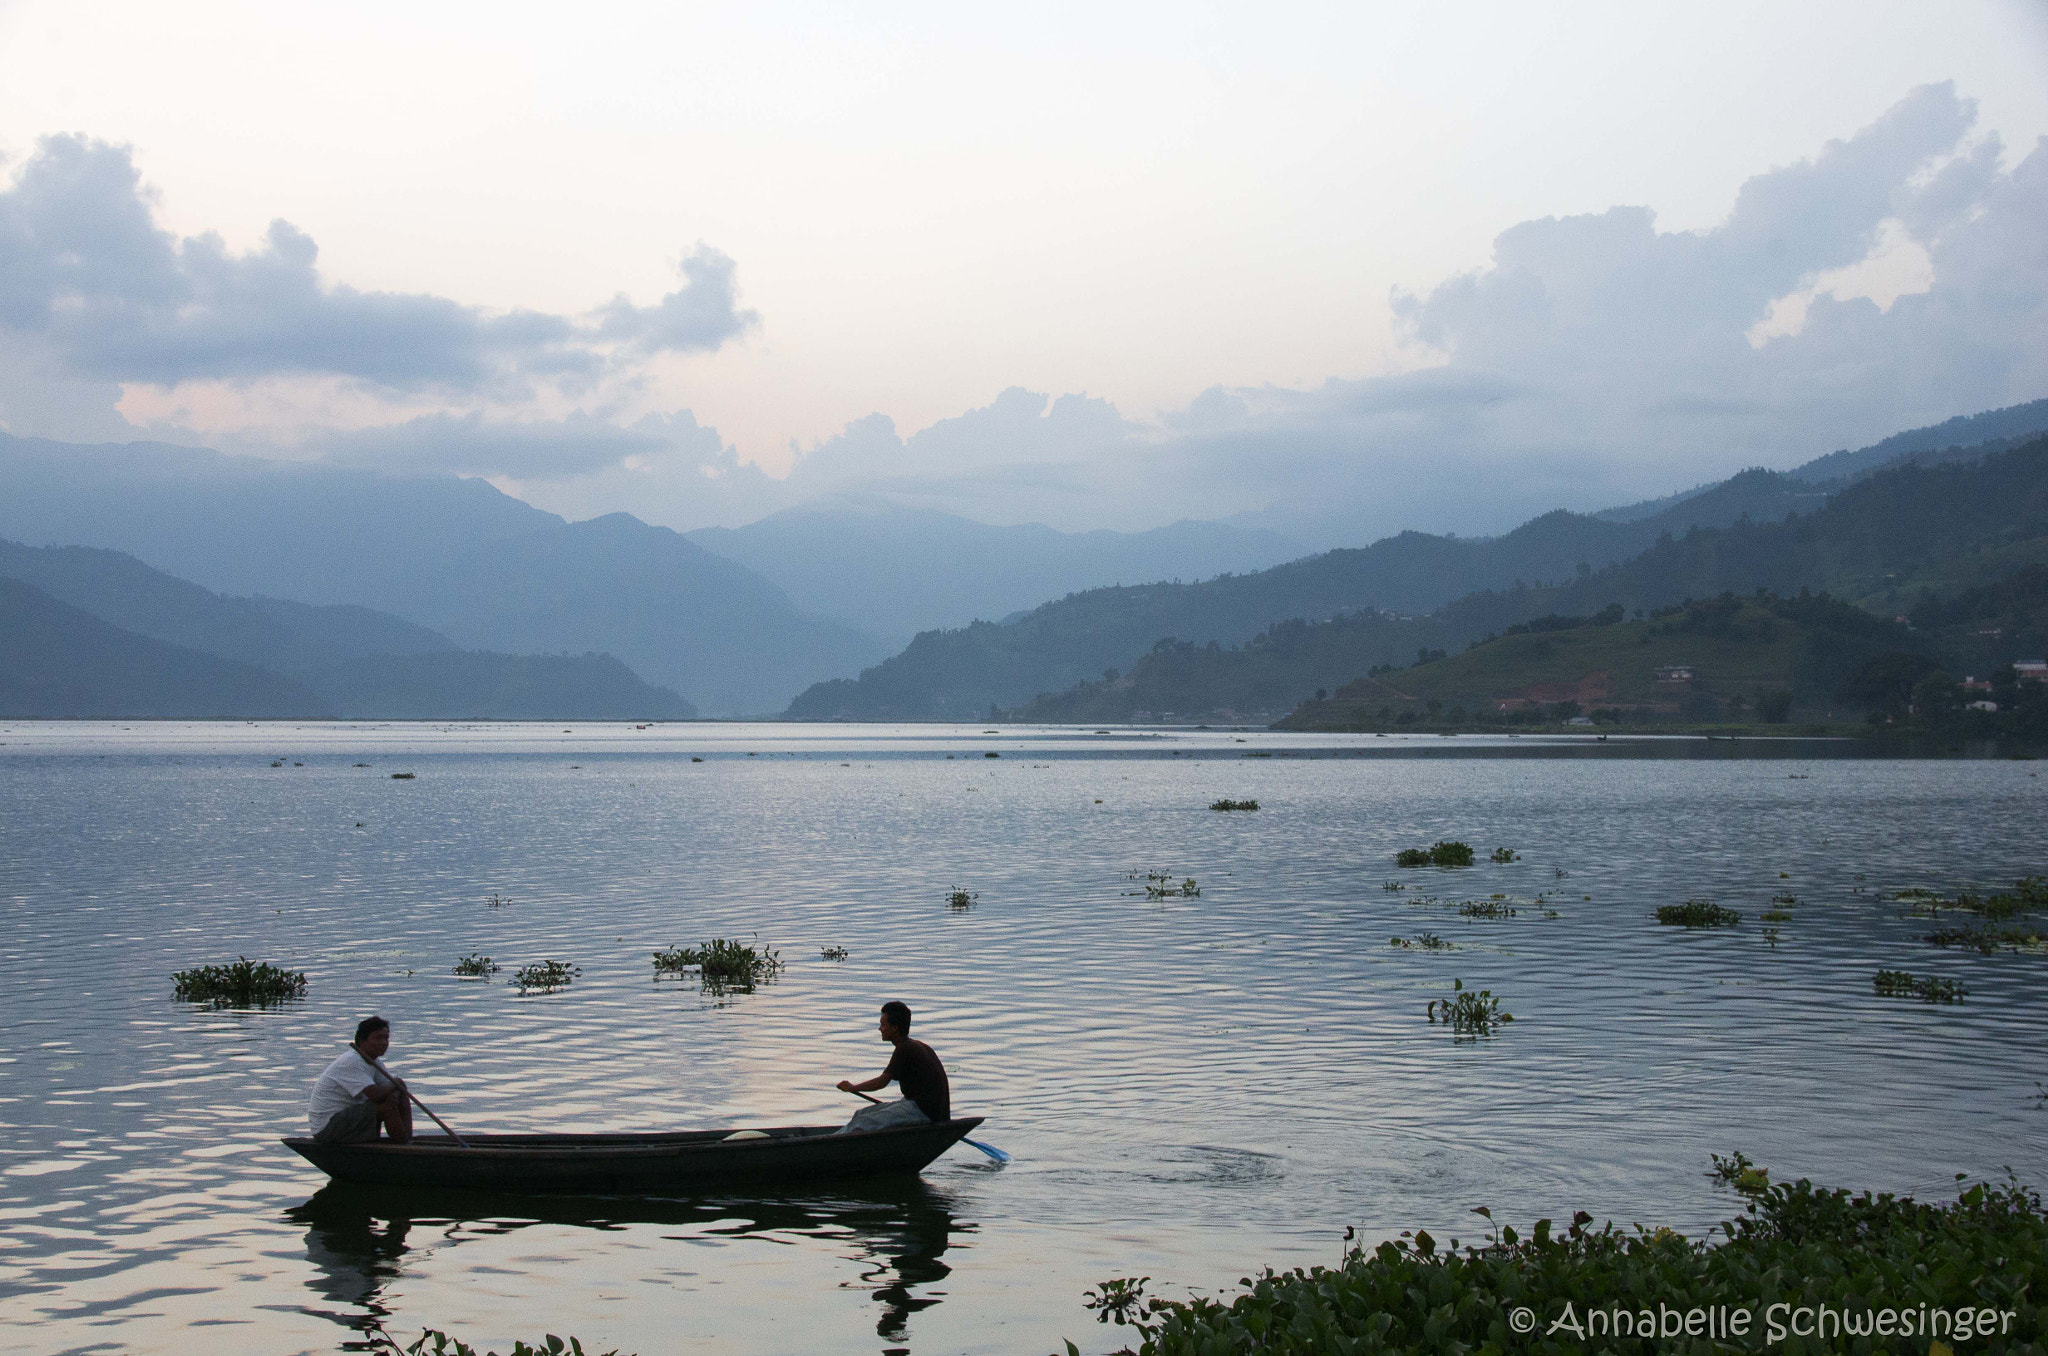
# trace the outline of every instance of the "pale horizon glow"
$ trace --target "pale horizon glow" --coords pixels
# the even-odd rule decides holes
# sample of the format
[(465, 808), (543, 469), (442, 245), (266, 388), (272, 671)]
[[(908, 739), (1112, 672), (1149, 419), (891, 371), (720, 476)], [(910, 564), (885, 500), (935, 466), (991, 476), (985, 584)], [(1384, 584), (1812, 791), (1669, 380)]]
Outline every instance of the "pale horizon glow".
[[(368, 4), (336, 10), (211, 0), (181, 5), (0, 3), (0, 168), (16, 172), (46, 135), (70, 132), (129, 148), (163, 229), (251, 250), (280, 218), (313, 240), (326, 284), (439, 297), (487, 312), (585, 316), (619, 296), (644, 309), (678, 288), (678, 265), (701, 243), (734, 262), (738, 303), (759, 321), (700, 349), (661, 351), (573, 391), (395, 392), (344, 375), (123, 381), (118, 413), (146, 435), (286, 456), (326, 455), (335, 437), (440, 412), (502, 420), (559, 420), (575, 412), (622, 427), (687, 411), (736, 465), (781, 474), (877, 412), (904, 437), (989, 404), (1010, 387), (1101, 400), (1153, 441), (1209, 388), (1293, 391), (1418, 372), (1442, 356), (1401, 336), (1391, 301), (1489, 266), (1496, 237), (1517, 223), (1645, 205), (1662, 232), (1711, 230), (1728, 219), (1743, 183), (1858, 135), (1919, 86), (1952, 81), (2010, 170), (2048, 129), (2048, 20), (2030, 4), (1532, 8), (1051, 6), (1020, 18), (941, 6), (623, 5), (570, 17), (557, 6)], [(702, 504), (630, 459), (601, 476), (490, 472), (539, 503), (581, 513), (619, 507), (680, 525), (745, 516), (745, 504)], [(1927, 285), (1909, 242), (1816, 278), (1758, 320), (1750, 342), (1797, 330), (1815, 291), (1890, 300)], [(995, 496), (978, 516), (1052, 520), (1081, 511)], [(1718, 463), (1638, 477), (1674, 487), (1726, 469)], [(62, 427), (32, 427), (1, 405), (8, 428), (64, 436)], [(1207, 517), (1260, 505), (1218, 500)]]

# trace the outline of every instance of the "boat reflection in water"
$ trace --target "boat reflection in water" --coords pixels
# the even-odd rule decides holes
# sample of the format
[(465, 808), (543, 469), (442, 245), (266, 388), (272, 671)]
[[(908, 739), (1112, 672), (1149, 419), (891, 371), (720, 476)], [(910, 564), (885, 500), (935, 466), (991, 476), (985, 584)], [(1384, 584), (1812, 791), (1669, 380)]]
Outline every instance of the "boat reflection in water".
[[(951, 1274), (944, 1257), (957, 1233), (972, 1233), (976, 1226), (957, 1217), (955, 1199), (915, 1178), (800, 1195), (685, 1200), (417, 1191), (329, 1184), (286, 1215), (306, 1227), (307, 1286), (329, 1306), (306, 1309), (362, 1335), (343, 1344), (343, 1350), (377, 1350), (396, 1312), (383, 1301), (387, 1290), (406, 1274), (408, 1256), (420, 1259), (472, 1238), (549, 1225), (604, 1231), (647, 1225), (688, 1230), (697, 1238), (806, 1238), (818, 1240), (820, 1250), (854, 1263), (877, 1308), (874, 1332), (888, 1344), (907, 1342), (910, 1316), (941, 1302), (938, 1295), (924, 1293)], [(408, 1316), (397, 1324), (400, 1331), (434, 1325)]]

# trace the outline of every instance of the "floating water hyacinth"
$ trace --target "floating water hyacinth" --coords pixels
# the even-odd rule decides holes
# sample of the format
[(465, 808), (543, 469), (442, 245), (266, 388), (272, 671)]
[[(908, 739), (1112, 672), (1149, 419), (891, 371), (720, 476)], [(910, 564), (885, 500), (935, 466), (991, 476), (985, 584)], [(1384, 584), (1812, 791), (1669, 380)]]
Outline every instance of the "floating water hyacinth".
[(698, 947), (675, 947), (654, 953), (653, 962), (657, 973), (679, 974), (695, 970), (705, 990), (716, 993), (752, 991), (756, 984), (774, 979), (786, 966), (775, 950), (766, 946), (756, 946), (734, 939), (714, 939)]
[(1495, 1028), (1515, 1020), (1513, 1015), (1502, 1010), (1499, 1001), (1487, 990), (1472, 991), (1465, 988), (1461, 979), (1454, 979), (1454, 995), (1449, 999), (1432, 999), (1427, 1008), (1428, 1020), (1433, 1024), (1440, 1020), (1449, 1025), (1454, 1032), (1474, 1036), (1491, 1034)]
[(580, 968), (571, 964), (554, 960), (545, 960), (520, 967), (508, 983), (519, 988), (521, 992), (552, 992), (567, 987), (580, 972)]
[(217, 1007), (265, 1005), (303, 998), (309, 982), (303, 972), (286, 970), (264, 962), (251, 962), (244, 956), (226, 965), (209, 965), (173, 973), (174, 998), (180, 1001), (210, 1003)]
[(1661, 906), (1656, 910), (1656, 919), (1661, 924), (1694, 928), (1734, 927), (1740, 922), (1740, 913), (1704, 899), (1690, 899), (1681, 904)]

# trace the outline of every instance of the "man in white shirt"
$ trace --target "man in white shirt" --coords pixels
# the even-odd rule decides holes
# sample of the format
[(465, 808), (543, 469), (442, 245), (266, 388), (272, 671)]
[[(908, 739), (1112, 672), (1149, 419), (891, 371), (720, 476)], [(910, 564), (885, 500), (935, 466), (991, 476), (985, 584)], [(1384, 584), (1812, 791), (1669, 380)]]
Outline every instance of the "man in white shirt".
[(410, 1102), (406, 1085), (378, 1063), (390, 1044), (390, 1025), (385, 1019), (373, 1015), (359, 1023), (352, 1046), (328, 1065), (314, 1085), (309, 1105), (309, 1120), (314, 1140), (320, 1143), (375, 1142), (381, 1125), (390, 1142), (405, 1145), (412, 1137)]

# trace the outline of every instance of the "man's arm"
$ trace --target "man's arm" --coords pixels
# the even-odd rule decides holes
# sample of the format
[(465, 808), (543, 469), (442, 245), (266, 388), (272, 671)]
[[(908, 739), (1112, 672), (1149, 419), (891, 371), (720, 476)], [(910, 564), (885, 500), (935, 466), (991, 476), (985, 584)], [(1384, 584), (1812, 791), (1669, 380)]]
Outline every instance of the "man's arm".
[(847, 1092), (870, 1092), (886, 1087), (892, 1077), (886, 1072), (873, 1078), (859, 1083), (843, 1080), (838, 1083), (839, 1090)]
[(405, 1083), (380, 1065), (371, 1065), (379, 1077), (362, 1090), (365, 1097), (375, 1105), (381, 1105), (395, 1096), (402, 1102), (407, 1098), (407, 1088)]

